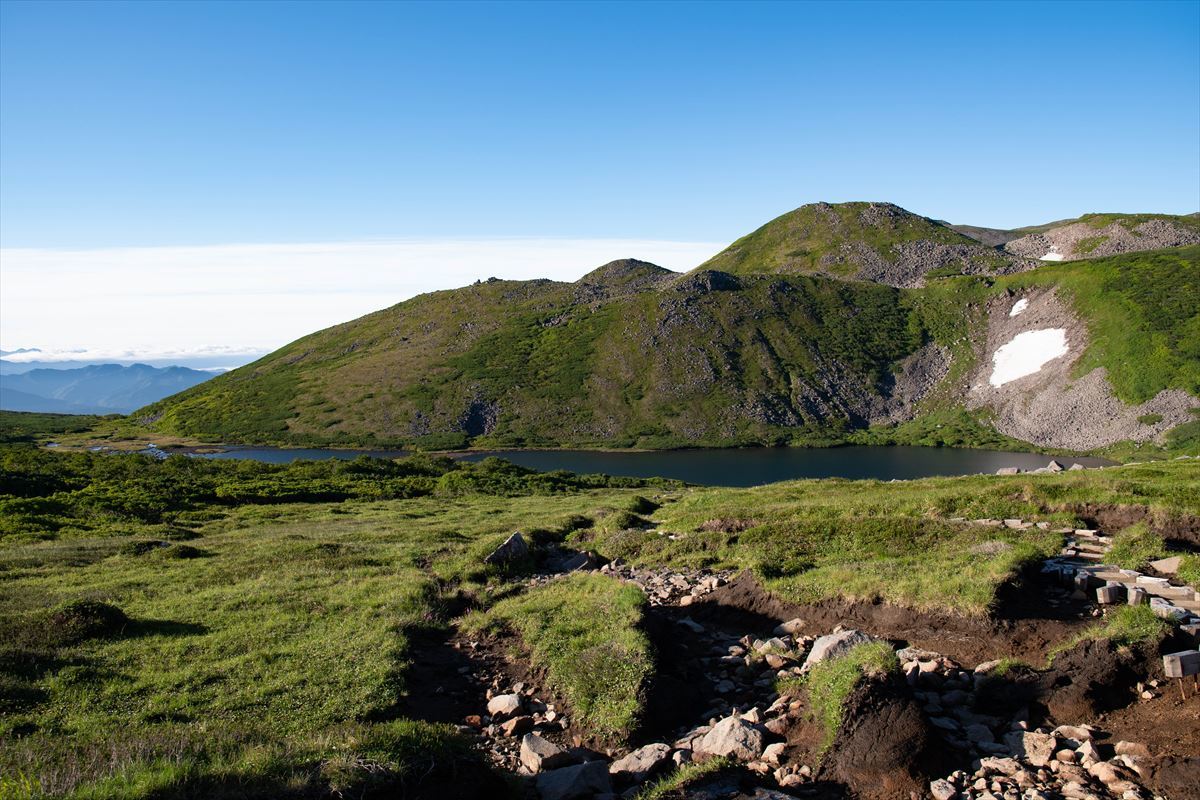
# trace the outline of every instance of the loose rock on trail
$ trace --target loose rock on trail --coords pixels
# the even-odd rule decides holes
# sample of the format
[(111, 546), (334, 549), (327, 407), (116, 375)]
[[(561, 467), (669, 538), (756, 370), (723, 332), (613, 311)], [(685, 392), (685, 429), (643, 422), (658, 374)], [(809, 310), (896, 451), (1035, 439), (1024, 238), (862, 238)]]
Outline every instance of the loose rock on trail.
[[(647, 596), (646, 629), (657, 649), (657, 672), (647, 689), (643, 726), (622, 747), (600, 742), (574, 726), (570, 708), (543, 685), (542, 677), (508, 660), (500, 644), (455, 637), (446, 645), (463, 659), (447, 682), (473, 685), (475, 707), (454, 721), (477, 740), (496, 766), (527, 779), (531, 798), (633, 797), (657, 779), (686, 764), (722, 757), (729, 766), (670, 796), (720, 798), (855, 798), (932, 797), (944, 800), (1144, 800), (1195, 797), (1194, 784), (1181, 777), (1200, 764), (1186, 748), (1200, 746), (1200, 697), (1195, 710), (1179, 709), (1185, 724), (1173, 743), (1160, 737), (1151, 743), (1111, 735), (1102, 724), (1110, 713), (1126, 737), (1136, 712), (1167, 701), (1157, 644), (1109, 652), (1105, 640), (1084, 642), (1043, 669), (1005, 659), (1006, 637), (984, 638), (967, 662), (929, 647), (932, 640), (952, 646), (979, 634), (977, 621), (937, 618), (939, 630), (917, 647), (896, 632), (913, 632), (921, 626), (899, 625), (889, 609), (843, 608), (852, 619), (830, 623), (837, 606), (789, 607), (762, 591), (749, 603), (753, 578), (732, 573), (638, 568), (583, 553), (559, 552), (545, 562), (554, 570), (530, 577), (531, 587), (554, 581), (570, 570), (595, 570), (639, 586)], [(1094, 531), (1071, 530), (1061, 556), (1047, 562), (1031, 585), (1041, 598), (1044, 620), (1027, 607), (1013, 612), (1010, 626), (1058, 624), (1041, 642), (1019, 640), (1043, 658), (1050, 645), (1104, 612), (1095, 582), (1107, 579), (1101, 560), (1108, 541)], [(881, 640), (896, 646), (901, 671), (887, 678), (865, 678), (845, 701), (844, 721), (832, 745), (825, 744), (803, 689), (793, 688), (815, 663), (840, 657), (859, 643)], [(1170, 596), (1190, 617), (1192, 600), (1167, 584), (1152, 584), (1158, 597)], [(1125, 576), (1127, 589), (1139, 587), (1137, 576)], [(1016, 519), (998, 525), (1033, 525)]]

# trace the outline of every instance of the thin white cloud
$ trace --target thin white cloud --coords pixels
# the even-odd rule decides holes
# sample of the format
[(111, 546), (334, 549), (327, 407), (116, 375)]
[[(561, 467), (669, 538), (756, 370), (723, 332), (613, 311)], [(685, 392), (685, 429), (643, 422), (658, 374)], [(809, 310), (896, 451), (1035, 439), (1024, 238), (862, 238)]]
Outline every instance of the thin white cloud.
[(0, 248), (0, 350), (36, 347), (44, 352), (24, 355), (23, 360), (161, 359), (194, 355), (251, 355), (269, 351), (301, 336), (430, 291), (453, 288), (493, 276), (510, 279), (546, 278), (570, 281), (611, 260), (633, 256), (679, 271), (687, 271), (721, 249), (721, 244), (640, 240), (510, 238), (506, 239), (405, 240), (286, 244), (240, 244), (186, 247), (121, 248), (82, 250)]
[[(97, 361), (125, 362), (136, 360), (171, 361), (170, 360), (203, 358), (211, 360), (226, 358), (240, 362), (250, 357), (263, 355), (265, 351), (253, 348), (226, 346), (207, 346), (190, 349), (167, 349), (89, 348), (51, 349), (35, 348), (9, 353), (0, 350), (0, 355), (9, 363), (47, 363)], [(226, 367), (214, 367), (210, 369), (226, 369)]]

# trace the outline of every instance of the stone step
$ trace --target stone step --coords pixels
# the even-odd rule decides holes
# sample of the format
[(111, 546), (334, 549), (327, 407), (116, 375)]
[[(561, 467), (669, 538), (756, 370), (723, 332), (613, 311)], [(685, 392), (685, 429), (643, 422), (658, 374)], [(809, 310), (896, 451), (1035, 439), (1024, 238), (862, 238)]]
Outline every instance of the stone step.
[(1135, 584), (1134, 580), (1130, 579), (1117, 570), (1102, 570), (1091, 573), (1100, 580), (1116, 582), (1127, 586)]

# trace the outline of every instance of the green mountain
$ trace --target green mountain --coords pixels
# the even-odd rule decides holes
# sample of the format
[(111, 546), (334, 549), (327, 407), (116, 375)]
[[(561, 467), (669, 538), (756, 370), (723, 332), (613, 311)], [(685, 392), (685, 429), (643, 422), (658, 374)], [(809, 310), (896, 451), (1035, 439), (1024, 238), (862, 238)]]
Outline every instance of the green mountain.
[(898, 286), (918, 286), (929, 272), (963, 272), (971, 274), (1001, 274), (1020, 270), (1010, 258), (944, 223), (914, 214), (890, 203), (852, 202), (839, 204), (817, 203), (803, 206), (775, 219), (737, 241), (700, 267), (740, 274), (756, 273), (807, 274), (867, 280)]
[[(1200, 246), (1053, 264), (1022, 262), (1013, 274), (974, 274), (967, 261), (921, 275), (920, 287), (900, 288), (877, 281), (814, 274), (779, 255), (799, 243), (874, 252), (920, 243), (1005, 255), (983, 245), (962, 245), (960, 232), (889, 205), (806, 206), (763, 227), (694, 271), (682, 275), (630, 259), (606, 264), (575, 282), (491, 280), (460, 289), (431, 293), (300, 339), (256, 362), (142, 409), (133, 418), (157, 432), (230, 442), (458, 447), (572, 446), (643, 447), (872, 441), (1004, 445), (1020, 442), (1086, 451), (1128, 440), (1168, 442), (1169, 431), (1192, 421), (1200, 380)], [(1022, 379), (994, 386), (993, 358), (1000, 347), (1026, 329), (1064, 330), (1066, 354)]]

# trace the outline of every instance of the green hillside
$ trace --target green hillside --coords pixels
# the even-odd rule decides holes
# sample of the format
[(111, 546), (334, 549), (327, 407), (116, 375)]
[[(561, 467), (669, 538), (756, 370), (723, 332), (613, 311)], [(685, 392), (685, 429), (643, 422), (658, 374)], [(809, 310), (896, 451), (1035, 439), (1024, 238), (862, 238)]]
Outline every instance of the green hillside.
[(902, 257), (896, 249), (897, 245), (920, 243), (966, 248), (970, 259), (977, 261), (982, 268), (1002, 266), (1006, 261), (1002, 255), (983, 247), (975, 240), (942, 223), (920, 216), (888, 203), (851, 202), (838, 204), (818, 203), (803, 206), (773, 220), (732, 244), (700, 267), (736, 273), (813, 273), (854, 278), (864, 263), (878, 259), (891, 263)]
[(1076, 218), (1057, 221), (1040, 225), (1029, 226), (1013, 230), (1014, 237), (1036, 233), (1043, 233), (1050, 230), (1078, 223), (1084, 223), (1098, 230), (1117, 222), (1129, 230), (1142, 223), (1155, 220), (1181, 225), (1196, 231), (1200, 231), (1200, 212), (1186, 215), (1119, 213), (1088, 213)]
[[(1168, 387), (1200, 395), (1200, 246), (1052, 264), (1012, 275), (978, 276), (966, 262), (932, 271), (921, 288), (897, 288), (869, 281), (777, 273), (782, 247), (830, 242), (836, 227), (854, 248), (909, 240), (958, 242), (966, 237), (944, 226), (893, 207), (849, 204), (804, 207), (769, 224), (710, 261), (740, 272), (700, 268), (682, 276), (636, 259), (612, 262), (573, 282), (496, 280), (422, 296), (298, 340), (258, 361), (134, 413), (133, 420), (147, 431), (208, 441), (273, 444), (424, 447), (661, 447), (837, 443), (883, 429), (882, 440), (933, 444), (1019, 446), (989, 429), (987, 413), (963, 411), (964, 386), (979, 357), (989, 299), (1030, 286), (1056, 287), (1088, 327), (1090, 343), (1076, 369), (1106, 368), (1117, 398), (1140, 404)], [(862, 220), (878, 211), (888, 222), (865, 227)], [(816, 217), (837, 219), (817, 232)]]
[(624, 284), (493, 281), (457, 290), (430, 294), (304, 338), (256, 362), (135, 414), (161, 432), (236, 441), (381, 443), (438, 446), (482, 445), (529, 446), (565, 444), (664, 446), (692, 443), (728, 444), (784, 440), (808, 427), (861, 422), (861, 409), (889, 377), (892, 364), (922, 345), (923, 325), (897, 289), (805, 277), (735, 276), (706, 272), (676, 277), (668, 284), (632, 291)]

